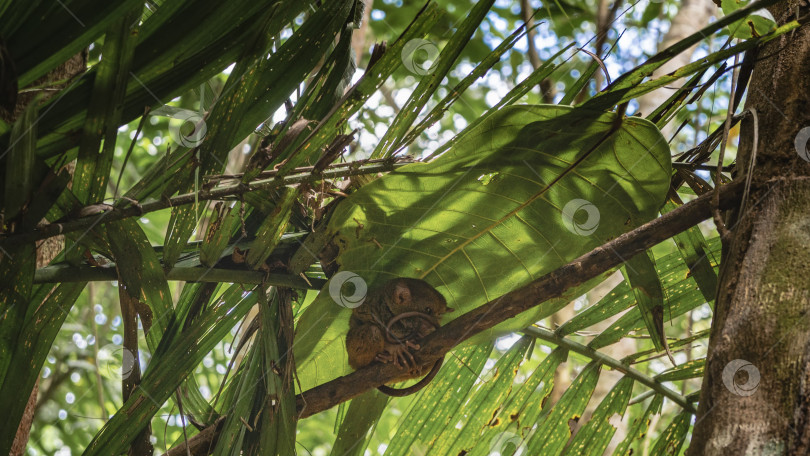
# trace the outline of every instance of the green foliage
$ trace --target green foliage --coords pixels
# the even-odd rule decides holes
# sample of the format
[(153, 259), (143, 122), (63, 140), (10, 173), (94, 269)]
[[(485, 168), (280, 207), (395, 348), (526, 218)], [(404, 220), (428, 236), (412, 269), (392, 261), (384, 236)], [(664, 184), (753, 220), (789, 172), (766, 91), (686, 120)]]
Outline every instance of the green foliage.
[[(362, 1), (216, 0), (137, 1), (73, 0), (0, 2), (1, 87), (16, 89), (19, 109), (0, 125), (0, 202), (0, 411), (0, 452), (8, 451), (34, 385), (40, 381), (41, 401), (29, 444), (31, 453), (125, 453), (138, 433), (150, 426), (160, 452), (179, 445), (198, 432), (193, 425), (222, 424), (214, 454), (289, 454), (306, 451), (356, 454), (387, 449), (388, 454), (513, 454), (520, 448), (533, 454), (602, 454), (609, 446), (620, 418), (630, 427), (614, 454), (650, 449), (650, 454), (678, 454), (689, 432), (693, 408), (681, 395), (695, 389), (706, 362), (699, 346), (708, 336), (708, 305), (715, 296), (719, 242), (698, 225), (626, 263), (626, 280), (553, 331), (531, 328), (572, 301), (589, 302), (595, 279), (477, 336), (448, 354), (436, 379), (414, 397), (389, 400), (373, 390), (342, 406), (337, 418), (329, 410), (298, 423), (295, 394), (349, 372), (343, 345), (349, 310), (337, 305), (328, 290), (313, 293), (328, 277), (315, 258), (328, 240), (339, 246), (338, 266), (373, 285), (392, 276), (421, 277), (437, 287), (460, 316), (679, 206), (690, 194), (671, 170), (672, 150), (696, 145), (680, 137), (670, 146), (657, 128), (692, 117), (700, 120), (683, 130), (700, 140), (725, 118), (714, 110), (730, 96), (722, 90), (726, 59), (798, 27), (794, 21), (778, 28), (752, 13), (776, 0), (744, 5), (723, 0), (725, 17), (654, 57), (642, 53), (637, 45), (658, 39), (646, 30), (648, 21), (665, 22), (675, 3), (667, 0), (618, 12), (598, 54), (608, 71), (622, 73), (610, 86), (596, 82), (603, 67), (579, 49), (594, 33), (596, 3), (587, 0), (555, 1), (524, 12), (518, 2), (376, 1), (366, 25)], [(616, 107), (675, 81), (679, 76), (693, 79), (645, 120)], [(93, 223), (78, 231), (65, 230), (65, 243), (44, 260), (38, 225), (66, 227), (88, 213)], [(106, 215), (190, 192), (194, 202), (111, 222)], [(655, 81), (645, 78), (676, 54), (698, 44), (707, 56)], [(383, 176), (359, 175), (368, 157), (386, 157), (398, 169)], [(630, 336), (638, 338), (635, 352), (616, 360), (600, 350)], [(140, 383), (125, 402), (120, 384), (136, 361), (144, 369)], [(41, 284), (36, 269), (49, 262), (71, 281)], [(608, 393), (597, 389), (605, 366), (624, 374)], [(140, 327), (119, 318), (119, 295), (140, 314)], [(73, 75), (51, 73), (71, 58), (89, 65)], [(658, 361), (664, 343), (677, 352), (675, 367)], [(629, 26), (639, 38), (628, 46), (616, 31)], [(207, 192), (212, 189), (231, 191), (213, 208)], [(136, 346), (121, 347), (123, 331), (139, 334)], [(423, 162), (400, 167), (396, 161), (405, 151)], [(535, 40), (537, 65), (528, 63), (526, 39)], [(723, 34), (752, 39), (722, 48)], [(570, 385), (556, 380), (561, 372), (578, 373)], [(371, 42), (387, 41), (369, 63)], [(337, 178), (323, 179), (322, 166), (334, 166)], [(181, 265), (188, 283), (170, 281)], [(255, 182), (267, 184), (263, 190), (244, 193)]]
[[(729, 25), (728, 29), (733, 37), (744, 39), (761, 36), (766, 34), (774, 28), (776, 24), (769, 12), (764, 8), (747, 17), (733, 24)], [(730, 14), (751, 2), (736, 0), (721, 0), (721, 6), (724, 14)]]

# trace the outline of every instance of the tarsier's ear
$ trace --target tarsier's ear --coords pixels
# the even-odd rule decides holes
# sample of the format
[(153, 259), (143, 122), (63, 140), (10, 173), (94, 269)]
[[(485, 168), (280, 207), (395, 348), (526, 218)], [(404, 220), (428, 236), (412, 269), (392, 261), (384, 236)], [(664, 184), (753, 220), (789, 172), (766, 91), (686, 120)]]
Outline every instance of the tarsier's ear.
[(411, 302), (411, 292), (409, 287), (404, 283), (400, 281), (396, 285), (394, 291), (394, 302), (400, 305), (404, 305)]

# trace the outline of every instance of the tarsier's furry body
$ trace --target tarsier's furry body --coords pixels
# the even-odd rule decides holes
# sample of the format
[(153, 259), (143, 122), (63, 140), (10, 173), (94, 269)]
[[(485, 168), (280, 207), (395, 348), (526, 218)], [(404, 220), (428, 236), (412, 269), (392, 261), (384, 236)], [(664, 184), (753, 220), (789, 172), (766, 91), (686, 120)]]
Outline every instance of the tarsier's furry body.
[(383, 386), (378, 389), (389, 395), (405, 395), (413, 393), (428, 383), (440, 366), (441, 360), (433, 364), (417, 366), (411, 351), (420, 349), (417, 341), (434, 331), (439, 325), (442, 315), (453, 310), (448, 308), (445, 298), (424, 280), (410, 278), (396, 278), (388, 281), (368, 294), (363, 304), (353, 310), (346, 342), (350, 366), (356, 370), (376, 361), (385, 363), (392, 362), (408, 371), (392, 381), (397, 382), (420, 377), (428, 373), (424, 381), (403, 390), (397, 390)]

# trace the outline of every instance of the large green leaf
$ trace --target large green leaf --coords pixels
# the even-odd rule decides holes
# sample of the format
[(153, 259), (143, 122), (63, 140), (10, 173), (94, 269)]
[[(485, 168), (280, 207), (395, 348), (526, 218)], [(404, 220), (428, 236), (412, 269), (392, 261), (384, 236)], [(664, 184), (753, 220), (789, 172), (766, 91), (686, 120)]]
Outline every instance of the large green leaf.
[[(776, 25), (771, 14), (765, 8), (753, 12), (744, 19), (736, 22), (728, 26), (729, 33), (736, 38), (747, 39), (752, 37), (761, 36), (772, 30)], [(742, 0), (721, 0), (722, 11), (726, 14), (730, 14), (753, 2)]]
[[(357, 274), (370, 285), (394, 276), (421, 277), (438, 288), (459, 315), (533, 280), (653, 217), (664, 201), (670, 178), (670, 158), (667, 143), (651, 122), (636, 118), (617, 119), (615, 114), (544, 105), (506, 107), (463, 135), (452, 149), (431, 163), (406, 166), (361, 188), (337, 208), (328, 226), (341, 249), (338, 261), (342, 270)], [(337, 305), (328, 292), (322, 292), (301, 318), (295, 349), (304, 390), (347, 372), (343, 340), (350, 311)], [(524, 327), (551, 313), (590, 283), (546, 305), (503, 323), (477, 340)]]

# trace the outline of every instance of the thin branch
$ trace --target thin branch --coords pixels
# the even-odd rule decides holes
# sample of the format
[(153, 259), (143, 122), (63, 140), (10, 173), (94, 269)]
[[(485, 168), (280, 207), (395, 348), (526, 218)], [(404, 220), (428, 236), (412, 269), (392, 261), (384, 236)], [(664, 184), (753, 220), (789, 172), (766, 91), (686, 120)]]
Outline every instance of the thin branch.
[[(22, 243), (28, 243), (62, 234), (90, 229), (101, 222), (107, 223), (133, 217), (139, 217), (144, 214), (182, 205), (192, 204), (196, 201), (218, 200), (257, 191), (310, 182), (317, 180), (352, 176), (390, 171), (408, 164), (409, 160), (386, 159), (369, 164), (361, 164), (364, 162), (355, 162), (355, 166), (327, 169), (320, 173), (307, 172), (253, 182), (247, 185), (235, 185), (212, 189), (204, 189), (196, 193), (189, 193), (166, 199), (125, 207), (116, 207), (110, 210), (87, 217), (42, 225), (29, 232), (0, 236), (0, 247), (5, 248)], [(119, 204), (131, 204), (120, 200)]]
[[(236, 269), (197, 267), (174, 267), (166, 275), (167, 280), (191, 282), (217, 282), (251, 284), (258, 284), (265, 283), (269, 285), (299, 289), (321, 290), (326, 281), (318, 278), (308, 278), (308, 281), (298, 276), (288, 274), (266, 273), (259, 271)], [(117, 280), (117, 273), (114, 265), (106, 267), (98, 267), (59, 265), (45, 267), (35, 271), (33, 283), (54, 283), (77, 282), (112, 281)]]
[(620, 361), (607, 355), (582, 344), (576, 342), (563, 337), (557, 336), (554, 332), (536, 327), (528, 327), (522, 332), (530, 336), (541, 339), (580, 354), (620, 372), (646, 386), (658, 393), (670, 399), (692, 413), (697, 413), (692, 405), (685, 397), (674, 391), (666, 387), (661, 383), (634, 368), (627, 366)]
[[(721, 240), (725, 243), (728, 239), (730, 233), (720, 212), (719, 203), (719, 192), (722, 185), (722, 175), (724, 155), (731, 125), (731, 120), (733, 116), (732, 108), (733, 102), (730, 100), (724, 123), (723, 138), (720, 144), (719, 154), (715, 177), (714, 200), (713, 220), (720, 235)], [(735, 55), (734, 69), (732, 75), (730, 93), (734, 95), (739, 71), (737, 66), (739, 59), (739, 54)]]

